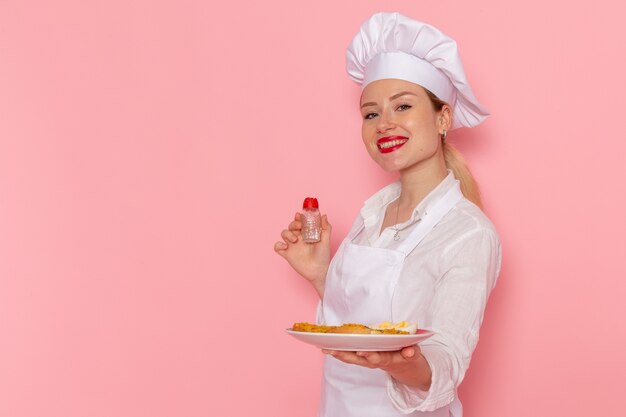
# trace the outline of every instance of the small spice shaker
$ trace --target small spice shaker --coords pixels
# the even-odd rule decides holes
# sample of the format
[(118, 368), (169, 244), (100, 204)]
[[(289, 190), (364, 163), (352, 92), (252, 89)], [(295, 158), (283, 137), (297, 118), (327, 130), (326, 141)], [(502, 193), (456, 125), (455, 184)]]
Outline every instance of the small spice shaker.
[(320, 241), (321, 237), (321, 217), (319, 209), (318, 201), (316, 198), (306, 197), (303, 204), (302, 223), (302, 238), (305, 243), (315, 243)]

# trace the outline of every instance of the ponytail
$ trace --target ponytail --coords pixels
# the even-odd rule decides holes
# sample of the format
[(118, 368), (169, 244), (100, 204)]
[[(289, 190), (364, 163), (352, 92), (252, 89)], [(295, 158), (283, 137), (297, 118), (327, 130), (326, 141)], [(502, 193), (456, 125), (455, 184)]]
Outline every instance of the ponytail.
[(456, 178), (460, 181), (461, 191), (466, 198), (482, 209), (482, 203), (479, 188), (468, 167), (461, 153), (452, 145), (444, 141), (443, 144), (443, 150), (446, 167), (451, 170)]
[[(451, 170), (456, 178), (460, 181), (461, 191), (466, 198), (482, 209), (482, 203), (478, 186), (469, 169), (461, 153), (454, 147), (450, 144), (442, 140), (443, 150), (446, 167)], [(433, 106), (434, 110), (440, 112), (447, 103), (440, 99), (426, 88), (425, 90)]]

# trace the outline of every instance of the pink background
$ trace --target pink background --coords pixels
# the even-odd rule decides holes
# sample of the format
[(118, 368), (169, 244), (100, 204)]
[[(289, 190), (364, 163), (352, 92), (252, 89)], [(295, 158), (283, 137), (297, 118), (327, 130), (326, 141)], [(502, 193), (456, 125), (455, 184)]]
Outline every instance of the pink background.
[(360, 142), (359, 89), (344, 74), (344, 49), (362, 21), (377, 10), (396, 10), (436, 25), (458, 40), (467, 71), (478, 97), (492, 110), (492, 117), (477, 129), (454, 131), (450, 138), (464, 153), (482, 187), (486, 211), (499, 229), (504, 248), (503, 270), (486, 315), (481, 340), (460, 393), (468, 416), (623, 416), (626, 264), (625, 175), (626, 42), (623, 7), (616, 1), (440, 1), (318, 1), (210, 2), (198, 0), (155, 1), (1, 0), (0, 5), (0, 417), (149, 416), (314, 416), (318, 403), (321, 353), (283, 333), (295, 321), (314, 320), (315, 295), (271, 249), (305, 195), (316, 195), (334, 227), (333, 245), (339, 244), (366, 196), (393, 179), (370, 162)]

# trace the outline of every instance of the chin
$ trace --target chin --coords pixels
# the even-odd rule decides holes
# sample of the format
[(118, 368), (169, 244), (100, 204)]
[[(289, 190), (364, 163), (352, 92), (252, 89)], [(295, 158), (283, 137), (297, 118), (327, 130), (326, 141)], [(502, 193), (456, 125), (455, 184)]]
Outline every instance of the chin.
[(400, 172), (407, 167), (403, 164), (397, 164), (381, 163), (380, 161), (376, 161), (379, 167), (386, 172), (392, 173), (396, 172)]

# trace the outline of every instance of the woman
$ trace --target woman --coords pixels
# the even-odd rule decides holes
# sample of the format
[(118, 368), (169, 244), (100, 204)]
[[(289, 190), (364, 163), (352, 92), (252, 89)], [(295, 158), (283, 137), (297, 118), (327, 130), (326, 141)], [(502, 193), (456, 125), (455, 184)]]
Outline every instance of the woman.
[(366, 201), (348, 235), (331, 261), (329, 244), (331, 228), (325, 215), (322, 220), (322, 240), (316, 244), (303, 243), (300, 237), (301, 224), (299, 213), (281, 234), (283, 241), (275, 243), (275, 251), (287, 260), (293, 268), (311, 283), (319, 295), (318, 322), (333, 325), (352, 322), (368, 324), (386, 321), (410, 321), (434, 332), (433, 336), (419, 345), (392, 352), (359, 352), (325, 351), (324, 384), (320, 415), (327, 417), (399, 416), (403, 415), (460, 417), (462, 413), (457, 391), (476, 345), (486, 303), (499, 272), (501, 253), (499, 239), (492, 224), (481, 211), (477, 187), (458, 152), (445, 142), (448, 130), (461, 126), (472, 127), (483, 121), (487, 113), (477, 101), (466, 79), (454, 41), (433, 27), (395, 13), (379, 13), (363, 24), (347, 51), (347, 69), (350, 77), (364, 87), (359, 104), (362, 117), (362, 139), (369, 154), (384, 170), (399, 172), (399, 181), (384, 188)]

